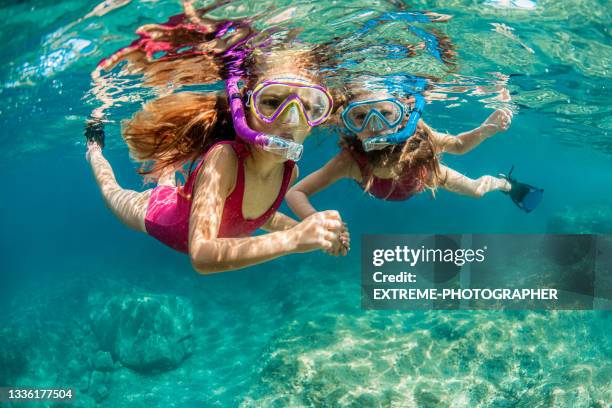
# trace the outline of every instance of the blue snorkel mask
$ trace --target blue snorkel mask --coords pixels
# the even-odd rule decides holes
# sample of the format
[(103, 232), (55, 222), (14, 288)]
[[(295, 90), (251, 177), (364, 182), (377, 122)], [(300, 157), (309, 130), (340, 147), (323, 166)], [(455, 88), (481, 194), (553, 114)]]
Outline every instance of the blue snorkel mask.
[[(344, 109), (341, 116), (345, 126), (351, 133), (358, 133), (368, 129), (372, 131), (383, 131), (396, 128), (401, 125), (406, 115), (406, 108), (403, 103), (395, 98), (385, 98), (383, 99), (374, 99), (352, 102)], [(413, 96), (415, 101), (405, 125), (400, 131), (389, 134), (368, 138), (362, 142), (365, 152), (384, 149), (388, 146), (402, 144), (414, 134), (425, 105), (425, 100), (421, 93), (427, 84), (423, 78), (413, 77), (408, 77), (404, 80), (409, 84), (404, 83), (404, 91)]]

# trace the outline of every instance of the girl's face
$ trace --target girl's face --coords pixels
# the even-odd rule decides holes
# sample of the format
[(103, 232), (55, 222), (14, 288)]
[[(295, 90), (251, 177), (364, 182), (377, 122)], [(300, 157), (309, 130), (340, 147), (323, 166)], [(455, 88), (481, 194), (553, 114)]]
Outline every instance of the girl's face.
[[(266, 81), (287, 83), (288, 85), (267, 85), (264, 91), (258, 94), (256, 99), (251, 96), (250, 104), (256, 104), (259, 114), (253, 114), (253, 109), (250, 109), (249, 124), (254, 130), (278, 136), (302, 144), (310, 133), (312, 129), (306, 116), (313, 117), (320, 113), (322, 105), (321, 94), (312, 91), (312, 88), (296, 86), (287, 86), (292, 83), (318, 85), (310, 80), (293, 72), (278, 73), (261, 78), (254, 88)], [(285, 108), (281, 107), (291, 97), (297, 97), (302, 106), (296, 102), (287, 104)], [(263, 119), (260, 115), (275, 119), (270, 123)]]
[[(331, 101), (326, 94), (326, 90), (316, 91), (320, 85), (317, 75), (318, 68), (310, 51), (298, 50), (278, 50), (257, 55), (255, 65), (256, 81), (250, 84), (249, 91), (253, 92), (249, 102), (247, 119), (252, 129), (284, 138), (302, 144), (311, 132), (313, 126), (319, 124), (312, 118), (320, 117), (327, 106), (331, 111)], [(270, 82), (280, 82), (296, 86), (289, 86), (270, 84)]]
[[(351, 132), (361, 141), (376, 136), (380, 136), (395, 133), (399, 130), (401, 124), (405, 122), (405, 118), (397, 126), (390, 128), (381, 120), (376, 116), (372, 116), (367, 123), (364, 129), (359, 132)], [(392, 95), (384, 91), (368, 92), (357, 92), (358, 96), (347, 102), (347, 105), (352, 102), (356, 102), (370, 100), (380, 100), (396, 98)], [(349, 113), (351, 120), (356, 123), (362, 123), (373, 108), (369, 105), (354, 106)], [(387, 121), (392, 122), (395, 115), (397, 115), (397, 107), (391, 102), (379, 102), (376, 107), (380, 114), (384, 116)]]

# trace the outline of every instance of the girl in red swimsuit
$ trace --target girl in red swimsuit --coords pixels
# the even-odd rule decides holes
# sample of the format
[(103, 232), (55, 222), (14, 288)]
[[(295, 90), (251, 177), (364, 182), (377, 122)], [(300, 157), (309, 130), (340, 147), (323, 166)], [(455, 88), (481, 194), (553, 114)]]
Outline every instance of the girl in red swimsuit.
[[(378, 199), (399, 201), (406, 200), (428, 188), (433, 191), (438, 187), (469, 196), (478, 197), (495, 190), (507, 191), (511, 189), (510, 182), (504, 178), (486, 175), (474, 180), (467, 177), (439, 163), (439, 155), (444, 152), (456, 154), (464, 154), (495, 133), (506, 130), (511, 123), (512, 111), (505, 109), (496, 111), (478, 128), (455, 136), (439, 133), (433, 130), (421, 120), (417, 124), (415, 133), (402, 143), (388, 146), (380, 150), (365, 152), (363, 142), (371, 138), (383, 135), (387, 132), (396, 132), (402, 122), (401, 115), (396, 113), (397, 119), (392, 119), (397, 103), (395, 97), (388, 92), (359, 89), (347, 94), (347, 104), (352, 103), (363, 107), (364, 111), (359, 113), (359, 108), (351, 115), (365, 122), (361, 131), (344, 134), (341, 139), (341, 151), (320, 169), (304, 178), (289, 191), (286, 198), (291, 209), (299, 218), (305, 218), (317, 212), (308, 200), (309, 196), (328, 187), (342, 178), (354, 179), (362, 189)], [(383, 122), (397, 120), (396, 128), (385, 129)], [(370, 101), (377, 101), (376, 114), (370, 114), (372, 107)]]
[[(148, 234), (175, 249), (189, 254), (194, 268), (201, 273), (228, 271), (267, 261), (283, 255), (320, 249), (333, 253), (340, 245), (340, 233), (343, 228), (338, 212), (328, 211), (318, 213), (299, 223), (277, 211), (289, 186), (297, 178), (297, 167), (293, 161), (257, 146), (242, 142), (235, 134), (225, 95), (179, 92), (150, 102), (130, 120), (123, 123), (123, 136), (134, 159), (151, 165), (147, 172), (158, 176), (158, 186), (143, 193), (121, 188), (115, 179), (112, 168), (102, 154), (100, 138), (89, 137), (87, 157), (106, 203), (117, 217), (128, 226)], [(249, 91), (256, 90), (249, 100), (257, 105), (258, 115), (247, 113), (246, 119), (253, 130), (275, 136), (300, 145), (311, 132), (313, 114), (309, 109), (324, 104), (327, 93), (318, 83), (317, 71), (311, 54), (305, 51), (278, 51), (256, 56), (252, 59), (254, 73), (245, 84)], [(185, 185), (175, 186), (175, 171), (188, 162), (192, 163)], [(250, 235), (260, 228), (271, 233), (254, 237)], [(268, 120), (267, 113), (274, 113), (273, 120)]]

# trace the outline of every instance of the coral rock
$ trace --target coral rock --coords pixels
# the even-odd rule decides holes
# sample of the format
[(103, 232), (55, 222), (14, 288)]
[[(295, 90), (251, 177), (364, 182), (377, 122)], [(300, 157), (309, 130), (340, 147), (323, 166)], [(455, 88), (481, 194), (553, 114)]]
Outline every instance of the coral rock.
[[(176, 368), (187, 357), (191, 354), (193, 347), (193, 310), (190, 302), (184, 298), (166, 295), (130, 294), (114, 296), (101, 307), (94, 304), (90, 314), (93, 330), (96, 334), (102, 349), (108, 351), (125, 366), (141, 372), (157, 372)], [(108, 364), (109, 360), (105, 357), (99, 357), (104, 359), (105, 368), (112, 369)], [(99, 363), (96, 357), (94, 364)]]

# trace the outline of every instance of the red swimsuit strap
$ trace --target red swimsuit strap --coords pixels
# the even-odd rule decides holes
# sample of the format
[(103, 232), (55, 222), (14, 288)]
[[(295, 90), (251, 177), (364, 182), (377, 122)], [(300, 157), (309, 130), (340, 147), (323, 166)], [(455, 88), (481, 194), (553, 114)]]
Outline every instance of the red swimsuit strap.
[(219, 141), (212, 146), (202, 155), (200, 160), (193, 171), (190, 174), (184, 186), (180, 188), (179, 193), (185, 197), (190, 198), (192, 194), (195, 181), (208, 153), (212, 150), (219, 145), (227, 144), (231, 145), (233, 149), (237, 155), (239, 160), (240, 161), (249, 154), (248, 150), (244, 144), (236, 141)]
[(245, 178), (244, 160), (249, 155), (248, 149), (242, 144), (231, 144), (237, 156), (238, 160), (236, 179), (234, 189), (226, 198), (224, 206), (224, 213), (227, 211), (231, 211), (235, 216), (239, 216), (242, 220), (242, 203), (244, 194)]

